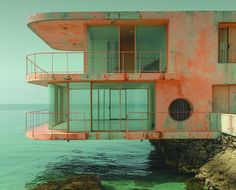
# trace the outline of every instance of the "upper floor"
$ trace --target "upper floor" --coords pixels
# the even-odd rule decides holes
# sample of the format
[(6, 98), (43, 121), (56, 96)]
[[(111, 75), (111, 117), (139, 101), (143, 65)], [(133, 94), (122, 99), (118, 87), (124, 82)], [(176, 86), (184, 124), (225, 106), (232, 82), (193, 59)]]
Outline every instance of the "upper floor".
[(236, 63), (236, 12), (232, 11), (194, 11), (186, 12), (183, 11), (179, 12), (73, 12), (41, 13), (33, 15), (29, 18), (28, 27), (51, 47), (62, 52), (44, 53), (35, 53), (28, 55), (26, 59), (27, 65), (27, 81), (43, 85), (54, 82), (83, 81), (128, 81), (179, 80), (185, 78), (204, 78), (214, 83), (218, 84), (222, 82), (231, 84), (236, 82), (234, 71), (236, 66), (228, 63)]

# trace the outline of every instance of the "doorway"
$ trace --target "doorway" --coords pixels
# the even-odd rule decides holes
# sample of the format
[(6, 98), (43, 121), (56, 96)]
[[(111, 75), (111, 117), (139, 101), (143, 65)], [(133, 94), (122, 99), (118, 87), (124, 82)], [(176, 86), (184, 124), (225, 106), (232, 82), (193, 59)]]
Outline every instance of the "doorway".
[(135, 68), (135, 27), (133, 26), (120, 26), (120, 70), (123, 72), (134, 72)]
[(151, 123), (151, 118), (148, 117), (150, 105), (149, 94), (149, 89), (147, 88), (140, 89), (130, 88), (119, 88), (121, 89), (115, 88), (106, 88), (102, 89), (92, 89), (92, 127), (93, 131), (122, 131), (126, 130), (127, 121), (126, 120), (127, 114), (129, 119), (129, 123), (133, 130), (138, 130), (137, 126), (141, 123), (146, 125), (146, 124), (149, 119)]

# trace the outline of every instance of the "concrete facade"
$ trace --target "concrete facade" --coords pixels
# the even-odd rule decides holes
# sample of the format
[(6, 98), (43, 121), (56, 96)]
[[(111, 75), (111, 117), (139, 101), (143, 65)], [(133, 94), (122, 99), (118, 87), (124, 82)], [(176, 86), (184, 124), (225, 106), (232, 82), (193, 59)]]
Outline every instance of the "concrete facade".
[[(201, 139), (216, 138), (220, 136), (222, 132), (235, 136), (236, 126), (231, 122), (236, 112), (236, 64), (236, 40), (236, 12), (228, 11), (212, 12), (196, 11), (194, 12), (110, 12), (64, 13), (47, 13), (35, 14), (29, 18), (28, 26), (51, 47), (60, 50), (88, 52), (87, 35), (87, 29), (91, 26), (132, 26), (136, 27), (140, 25), (151, 26), (160, 25), (166, 26), (166, 70), (159, 72), (141, 72), (95, 73), (89, 73), (88, 62), (84, 58), (84, 69), (82, 73), (73, 73), (65, 72), (58, 73), (54, 72), (50, 69), (46, 70), (30, 57), (28, 64), (33, 64), (33, 70), (27, 72), (27, 81), (31, 83), (38, 84), (43, 86), (61, 84), (66, 84), (69, 92), (69, 88), (70, 83), (77, 83), (86, 82), (91, 85), (98, 83), (115, 83), (113, 85), (133, 83), (154, 83), (154, 100), (150, 103), (154, 105), (152, 112), (154, 114), (155, 126), (152, 130), (136, 130), (127, 134), (127, 128), (122, 131), (117, 131), (118, 138), (133, 139)], [(185, 99), (191, 106), (190, 116), (186, 119), (182, 121), (176, 121), (170, 115), (170, 104), (177, 99)], [(113, 139), (113, 137), (105, 137), (100, 131), (93, 135), (93, 131), (83, 131), (84, 139), (88, 139), (92, 136), (97, 139)], [(220, 34), (223, 29), (228, 30), (226, 41)], [(221, 59), (221, 51), (227, 52), (227, 61)], [(227, 48), (220, 48), (227, 41)], [(27, 137), (33, 138), (31, 130)], [(49, 134), (48, 139), (53, 139)], [(66, 135), (61, 138), (66, 140)]]

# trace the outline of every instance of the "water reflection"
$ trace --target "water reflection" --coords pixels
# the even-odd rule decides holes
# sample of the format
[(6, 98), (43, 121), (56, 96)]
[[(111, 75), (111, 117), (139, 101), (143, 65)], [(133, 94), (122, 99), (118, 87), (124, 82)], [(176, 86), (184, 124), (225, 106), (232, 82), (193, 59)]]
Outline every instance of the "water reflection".
[[(39, 183), (45, 182), (53, 179), (64, 178), (75, 176), (81, 174), (88, 174), (97, 176), (108, 185), (112, 186), (113, 185), (107, 182), (112, 181), (117, 181), (127, 183), (127, 180), (132, 180), (136, 186), (142, 186), (145, 184), (149, 186), (155, 183), (161, 184), (162, 183), (176, 182), (181, 183), (186, 179), (192, 177), (188, 174), (180, 173), (172, 170), (164, 166), (160, 157), (157, 150), (150, 146), (151, 148), (148, 154), (142, 153), (142, 150), (139, 151), (131, 149), (122, 151), (118, 151), (104, 148), (104, 151), (97, 151), (75, 150), (69, 155), (64, 155), (58, 158), (57, 161), (48, 163), (46, 169), (41, 173), (30, 183), (26, 185), (28, 187), (33, 185)], [(117, 186), (114, 183), (113, 186)]]

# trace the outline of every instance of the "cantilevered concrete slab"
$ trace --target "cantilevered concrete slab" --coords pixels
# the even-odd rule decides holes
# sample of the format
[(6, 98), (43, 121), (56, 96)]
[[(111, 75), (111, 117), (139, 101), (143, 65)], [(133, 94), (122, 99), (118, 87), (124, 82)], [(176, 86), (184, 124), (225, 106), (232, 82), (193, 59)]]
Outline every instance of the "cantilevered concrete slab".
[(86, 43), (86, 31), (84, 26), (89, 25), (126, 25), (133, 25), (140, 24), (138, 25), (151, 24), (155, 24), (155, 25), (168, 23), (168, 19), (163, 19), (161, 18), (157, 20), (156, 18), (150, 15), (150, 13), (134, 12), (56, 12), (52, 13), (38, 13), (31, 16), (28, 20), (28, 27), (32, 30), (43, 40), (51, 47), (55, 49), (61, 50), (74, 51), (83, 51)]

